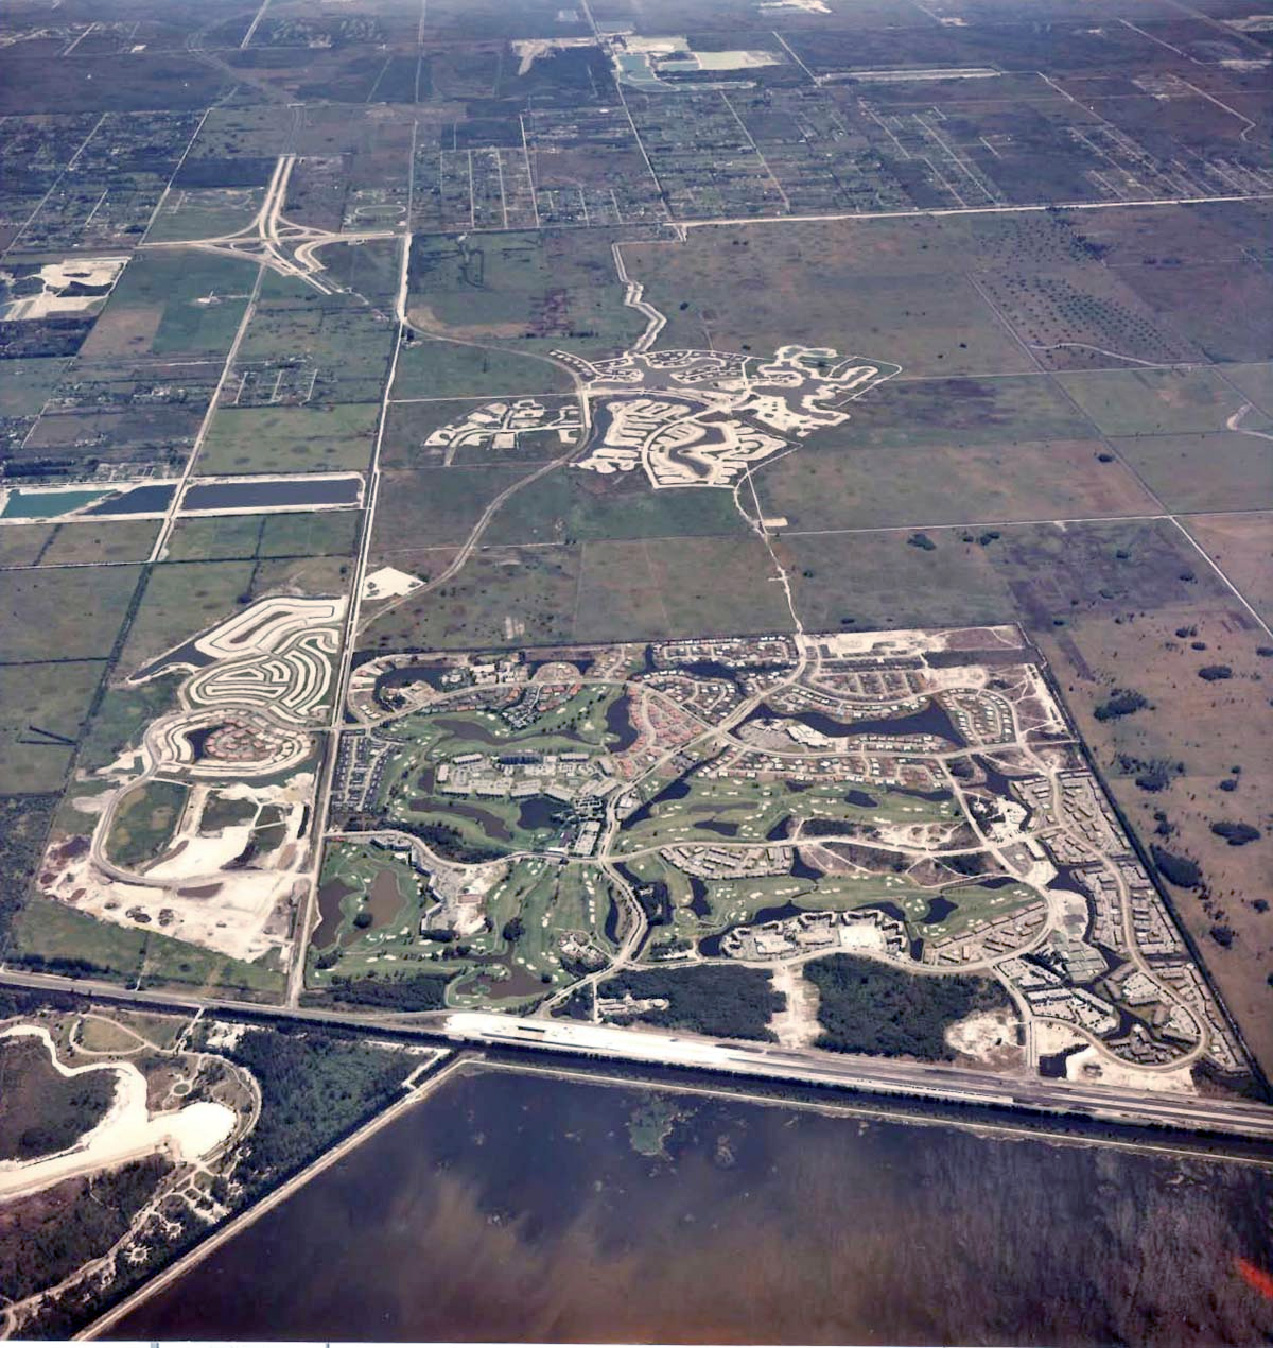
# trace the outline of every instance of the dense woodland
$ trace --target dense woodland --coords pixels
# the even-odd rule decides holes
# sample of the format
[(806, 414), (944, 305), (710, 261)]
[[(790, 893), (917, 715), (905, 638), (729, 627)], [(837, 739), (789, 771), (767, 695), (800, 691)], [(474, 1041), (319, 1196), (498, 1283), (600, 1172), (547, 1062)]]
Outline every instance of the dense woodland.
[(262, 1092), (261, 1118), (246, 1146), (246, 1160), (236, 1174), (252, 1194), (270, 1188), (390, 1101), (418, 1060), (401, 1053), (371, 1048), (358, 1040), (325, 1033), (288, 1033), (277, 1030), (250, 1030), (227, 1055), (254, 1073)]
[(835, 1051), (908, 1056), (932, 1060), (953, 1059), (956, 1055), (945, 1042), (944, 1032), (949, 1025), (973, 1013), (1011, 1007), (1009, 993), (997, 982), (972, 976), (950, 975), (931, 977), (903, 972), (870, 960), (846, 954), (834, 954), (806, 963), (803, 974), (819, 988), (819, 1021), (824, 1029), (817, 1046)]
[(663, 998), (668, 1006), (643, 1013), (641, 1019), (645, 1023), (731, 1038), (774, 1039), (767, 1025), (774, 1014), (785, 1008), (785, 996), (773, 990), (769, 973), (765, 970), (717, 965), (697, 965), (671, 969), (625, 970), (598, 989), (603, 997)]
[(0, 1300), (19, 1300), (70, 1275), (90, 1259), (101, 1256), (126, 1233), (137, 1212), (152, 1197), (159, 1182), (170, 1166), (156, 1157), (89, 1180), (73, 1180), (48, 1191), (0, 1207)]
[(116, 1094), (116, 1073), (107, 1071), (91, 1072), (67, 1078), (54, 1070), (45, 1044), (34, 1038), (22, 1037), (0, 1042), (0, 1160), (24, 1161), (60, 1152), (72, 1145), (104, 1116)]

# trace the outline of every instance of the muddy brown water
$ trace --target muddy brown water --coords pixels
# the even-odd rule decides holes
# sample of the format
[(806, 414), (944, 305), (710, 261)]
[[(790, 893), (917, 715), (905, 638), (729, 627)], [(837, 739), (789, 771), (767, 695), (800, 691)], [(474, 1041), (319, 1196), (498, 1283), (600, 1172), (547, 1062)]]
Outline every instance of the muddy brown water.
[(1273, 1177), (1257, 1168), (973, 1133), (956, 1127), (824, 1117), (811, 1112), (687, 1096), (667, 1097), (679, 1114), (659, 1156), (637, 1154), (628, 1128), (649, 1107), (649, 1091), (486, 1072), (456, 1080), (387, 1127), (114, 1327), (115, 1338), (693, 1342), (1207, 1345), (1264, 1342), (1273, 1332), (1273, 1303), (1242, 1276), (1239, 1259), (1261, 1270), (1273, 1265)]
[(342, 918), (340, 904), (344, 897), (354, 892), (353, 886), (338, 878), (332, 878), (320, 883), (317, 894), (320, 921), (312, 936), (312, 942), (315, 949), (320, 950), (334, 943)]
[(372, 920), (369, 932), (391, 925), (402, 910), (405, 900), (400, 888), (398, 874), (388, 867), (378, 872), (367, 893), (367, 908)]

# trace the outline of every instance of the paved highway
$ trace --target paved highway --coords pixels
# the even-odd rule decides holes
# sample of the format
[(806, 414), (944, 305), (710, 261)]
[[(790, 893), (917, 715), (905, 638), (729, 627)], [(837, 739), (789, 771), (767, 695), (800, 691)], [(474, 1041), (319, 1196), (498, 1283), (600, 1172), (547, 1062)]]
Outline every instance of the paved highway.
[(714, 1039), (696, 1035), (610, 1027), (584, 1022), (521, 1019), (479, 1012), (434, 1012), (412, 1015), (372, 1014), (312, 1007), (290, 1007), (229, 1000), (207, 1000), (192, 994), (144, 991), (52, 975), (0, 970), (0, 986), (73, 993), (111, 1004), (266, 1020), (297, 1020), (362, 1031), (442, 1039), (466, 1045), (510, 1046), (551, 1055), (577, 1055), (918, 1098), (1053, 1113), (1063, 1112), (1120, 1124), (1157, 1126), (1273, 1141), (1273, 1107), (1253, 1102), (1012, 1077), (951, 1066)]
[(1221, 1100), (1163, 1092), (1147, 1092), (1038, 1079), (1026, 1079), (935, 1064), (710, 1039), (701, 1036), (615, 1028), (583, 1022), (524, 1020), (484, 1013), (454, 1013), (443, 1018), (443, 1033), (456, 1040), (537, 1048), (546, 1052), (581, 1054), (874, 1092), (1040, 1111), (1077, 1113), (1107, 1122), (1146, 1124), (1273, 1140), (1273, 1107), (1245, 1101)]

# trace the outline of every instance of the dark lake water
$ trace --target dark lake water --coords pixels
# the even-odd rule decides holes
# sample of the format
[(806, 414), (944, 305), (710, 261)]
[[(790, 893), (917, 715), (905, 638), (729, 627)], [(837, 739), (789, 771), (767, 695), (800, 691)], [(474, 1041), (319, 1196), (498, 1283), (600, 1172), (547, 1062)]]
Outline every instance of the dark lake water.
[(168, 508), (176, 488), (174, 483), (160, 484), (146, 484), (134, 487), (117, 496), (90, 508), (85, 514), (92, 515), (125, 515), (161, 512)]
[(360, 477), (351, 477), (335, 479), (316, 479), (301, 477), (263, 478), (249, 482), (227, 483), (196, 483), (188, 489), (181, 503), (182, 511), (249, 509), (262, 507), (342, 505), (352, 505), (358, 502), (362, 485)]
[[(955, 1128), (824, 1117), (813, 1112), (485, 1072), (454, 1081), (329, 1170), (115, 1327), (118, 1338), (252, 1338), (701, 1342), (1249, 1344), (1273, 1335), (1273, 1303), (1242, 1278), (1238, 1261), (1269, 1268), (1272, 1179), (1258, 1168), (1145, 1156), (1108, 1148), (993, 1139)], [(659, 1155), (642, 1154), (641, 1114), (653, 1104), (676, 1116)]]

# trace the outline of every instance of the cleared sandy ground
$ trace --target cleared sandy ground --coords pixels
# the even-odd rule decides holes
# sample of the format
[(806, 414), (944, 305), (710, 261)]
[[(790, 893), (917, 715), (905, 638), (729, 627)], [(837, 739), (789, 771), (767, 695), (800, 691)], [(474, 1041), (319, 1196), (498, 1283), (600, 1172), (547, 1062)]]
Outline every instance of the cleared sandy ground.
[(44, 1027), (20, 1024), (4, 1032), (0, 1037), (31, 1036), (44, 1040), (55, 1070), (66, 1077), (97, 1071), (112, 1071), (117, 1078), (116, 1097), (104, 1118), (71, 1148), (56, 1155), (26, 1162), (0, 1161), (0, 1202), (35, 1193), (72, 1178), (93, 1174), (164, 1152), (177, 1162), (196, 1161), (212, 1152), (231, 1135), (237, 1120), (233, 1110), (221, 1103), (199, 1102), (168, 1113), (150, 1115), (146, 1106), (146, 1079), (133, 1063), (94, 1064), (70, 1069), (59, 1061), (53, 1040)]

